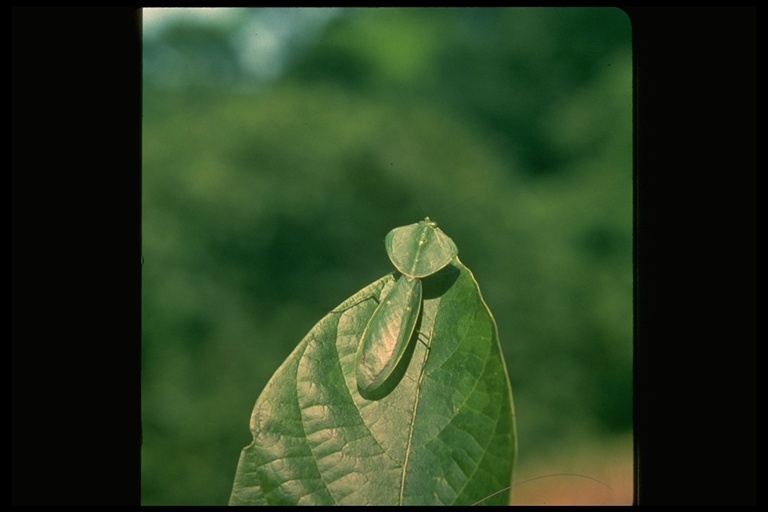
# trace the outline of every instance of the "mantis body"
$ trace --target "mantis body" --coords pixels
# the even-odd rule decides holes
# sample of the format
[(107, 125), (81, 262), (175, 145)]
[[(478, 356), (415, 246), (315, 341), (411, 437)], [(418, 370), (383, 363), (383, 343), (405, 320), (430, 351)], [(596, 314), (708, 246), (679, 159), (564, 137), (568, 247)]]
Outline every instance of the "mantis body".
[(403, 356), (414, 331), (422, 305), (422, 279), (435, 273), (447, 266), (459, 253), (454, 242), (438, 228), (436, 223), (427, 217), (421, 222), (396, 228), (389, 232), (385, 239), (385, 246), (391, 262), (401, 274), (393, 287), (375, 310), (362, 333), (356, 356), (356, 374), (358, 387), (363, 395), (375, 393), (389, 378)]

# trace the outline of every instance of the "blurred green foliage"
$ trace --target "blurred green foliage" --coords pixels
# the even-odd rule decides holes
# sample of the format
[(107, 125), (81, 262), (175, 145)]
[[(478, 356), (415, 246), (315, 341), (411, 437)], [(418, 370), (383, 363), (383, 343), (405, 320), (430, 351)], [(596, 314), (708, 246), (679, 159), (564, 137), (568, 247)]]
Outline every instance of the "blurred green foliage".
[[(519, 431), (519, 464), (568, 450), (573, 443), (627, 433), (632, 427), (632, 77), (630, 21), (621, 10), (608, 8), (233, 10), (231, 15), (206, 26), (184, 19), (144, 34), (142, 292), (142, 504), (225, 504), (228, 499), (240, 450), (251, 441), (247, 423), (256, 398), (274, 371), (318, 319), (349, 296), (392, 270), (382, 243), (388, 230), (430, 216), (456, 242), (462, 262), (471, 268), (496, 319), (512, 383)], [(274, 46), (283, 37), (277, 60), (266, 60), (266, 49)], [(323, 22), (311, 23), (313, 11)]]

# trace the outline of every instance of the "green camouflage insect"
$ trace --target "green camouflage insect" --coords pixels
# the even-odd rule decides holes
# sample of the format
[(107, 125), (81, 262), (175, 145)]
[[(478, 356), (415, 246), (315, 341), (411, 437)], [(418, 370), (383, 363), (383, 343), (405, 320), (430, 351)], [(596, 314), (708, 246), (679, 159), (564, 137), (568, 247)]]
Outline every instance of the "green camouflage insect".
[(413, 334), (420, 313), (422, 301), (422, 288), (421, 279), (437, 272), (450, 263), (459, 253), (454, 242), (438, 228), (436, 223), (426, 217), (423, 221), (410, 225), (396, 228), (389, 232), (385, 240), (385, 246), (391, 262), (401, 274), (391, 290), (374, 311), (362, 334), (356, 355), (356, 373), (358, 389), (364, 394), (373, 393), (385, 383), (399, 363)]

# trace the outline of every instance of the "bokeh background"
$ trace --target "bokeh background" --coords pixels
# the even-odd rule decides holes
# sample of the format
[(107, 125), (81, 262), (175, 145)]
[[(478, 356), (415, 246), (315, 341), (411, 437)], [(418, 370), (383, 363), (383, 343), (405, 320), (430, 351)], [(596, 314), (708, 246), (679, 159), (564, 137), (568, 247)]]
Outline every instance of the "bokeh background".
[(240, 451), (250, 441), (249, 418), (254, 402), (274, 371), (316, 322), (343, 300), (392, 269), (382, 243), (388, 230), (430, 216), (458, 245), (462, 262), (471, 269), (497, 322), (512, 385), (520, 437), (513, 503), (630, 503), (632, 499), (632, 357), (633, 353), (632, 262), (632, 56), (630, 19), (616, 8), (261, 9), (145, 9), (143, 15), (142, 242), (142, 504), (214, 505), (227, 503)]

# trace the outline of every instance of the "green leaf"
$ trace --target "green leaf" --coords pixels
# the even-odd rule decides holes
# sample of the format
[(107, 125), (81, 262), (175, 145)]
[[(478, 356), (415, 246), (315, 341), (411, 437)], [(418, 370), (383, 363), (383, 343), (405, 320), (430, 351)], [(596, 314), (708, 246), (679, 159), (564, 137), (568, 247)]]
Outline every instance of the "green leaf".
[[(510, 486), (517, 445), (511, 391), (493, 317), (483, 300), (473, 274), (456, 259), (441, 271), (423, 280), (423, 309), (417, 331), (395, 372), (378, 398), (371, 401), (360, 396), (355, 376), (355, 355), (362, 332), (376, 307), (395, 282), (396, 275), (386, 275), (349, 298), (317, 323), (272, 377), (256, 403), (250, 422), (254, 441), (242, 451), (229, 504), (368, 505), (470, 505)], [(508, 490), (491, 497), (482, 504), (508, 504)]]

